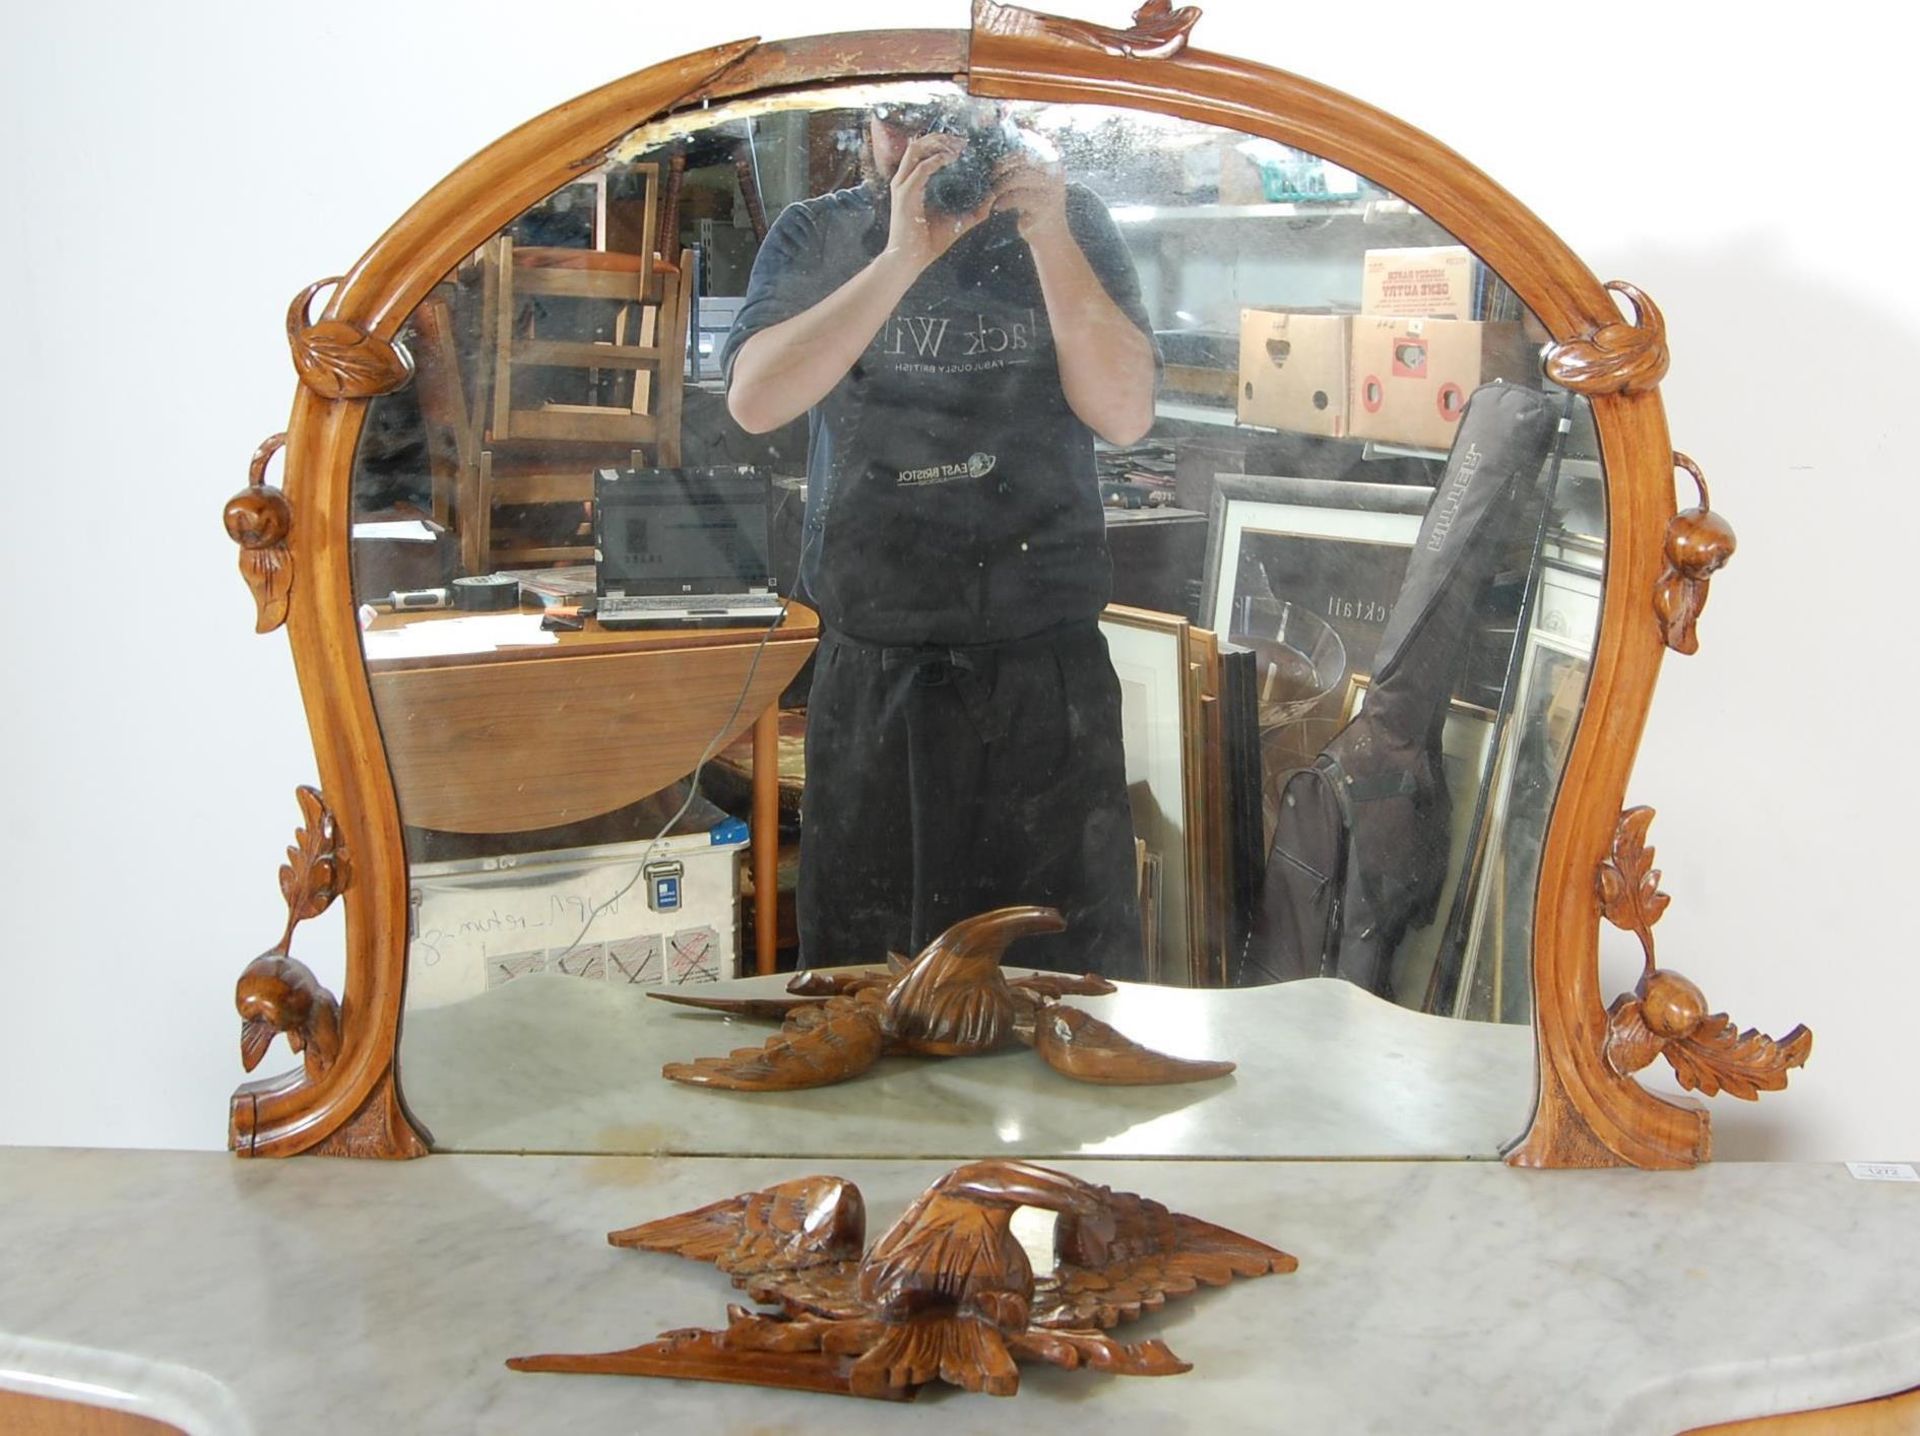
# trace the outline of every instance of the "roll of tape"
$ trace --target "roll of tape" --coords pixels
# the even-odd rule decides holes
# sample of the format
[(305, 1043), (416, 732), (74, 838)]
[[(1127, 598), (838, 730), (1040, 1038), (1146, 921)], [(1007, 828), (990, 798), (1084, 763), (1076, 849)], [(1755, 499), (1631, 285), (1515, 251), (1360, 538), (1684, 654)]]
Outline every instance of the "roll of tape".
[(455, 607), (467, 611), (504, 611), (517, 607), (520, 600), (520, 587), (517, 579), (498, 574), (491, 574), (456, 578), (452, 584)]

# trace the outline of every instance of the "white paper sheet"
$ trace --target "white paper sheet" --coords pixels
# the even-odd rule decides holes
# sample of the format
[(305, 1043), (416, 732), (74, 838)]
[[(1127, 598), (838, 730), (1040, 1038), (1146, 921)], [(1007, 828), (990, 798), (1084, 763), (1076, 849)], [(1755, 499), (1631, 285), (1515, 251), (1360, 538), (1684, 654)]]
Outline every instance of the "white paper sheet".
[(352, 525), (352, 537), (356, 539), (383, 539), (393, 541), (433, 543), (435, 535), (424, 520), (358, 521)]
[(556, 645), (558, 634), (540, 629), (541, 614), (487, 614), (444, 620), (416, 620), (397, 628), (369, 631), (363, 634), (366, 656), (373, 661), (486, 652), (508, 647)]

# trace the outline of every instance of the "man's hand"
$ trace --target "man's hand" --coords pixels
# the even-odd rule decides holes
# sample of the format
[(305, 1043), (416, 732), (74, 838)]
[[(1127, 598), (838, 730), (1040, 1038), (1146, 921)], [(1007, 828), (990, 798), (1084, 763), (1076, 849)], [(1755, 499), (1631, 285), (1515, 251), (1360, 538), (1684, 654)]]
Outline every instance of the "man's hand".
[(925, 190), (931, 178), (958, 157), (965, 147), (964, 137), (945, 133), (930, 133), (915, 137), (908, 145), (891, 182), (891, 214), (887, 250), (909, 263), (916, 274), (931, 265), (991, 213), (995, 202), (992, 195), (971, 213), (953, 214), (928, 209)]
[(992, 209), (1016, 213), (1020, 235), (1032, 247), (1071, 238), (1066, 215), (1066, 186), (1062, 165), (1023, 149), (1005, 158), (995, 170)]

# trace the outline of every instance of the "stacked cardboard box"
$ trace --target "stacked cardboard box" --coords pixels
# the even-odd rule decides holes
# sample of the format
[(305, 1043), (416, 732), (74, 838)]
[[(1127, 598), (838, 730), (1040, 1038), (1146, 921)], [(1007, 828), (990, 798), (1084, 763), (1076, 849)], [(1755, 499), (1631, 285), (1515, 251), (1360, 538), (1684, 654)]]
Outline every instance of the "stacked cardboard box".
[(1352, 437), (1436, 450), (1449, 450), (1468, 399), (1475, 389), (1498, 378), (1518, 383), (1526, 378), (1531, 358), (1519, 324), (1460, 320), (1361, 316), (1354, 319), (1350, 361)]
[(1449, 450), (1467, 400), (1477, 388), (1496, 379), (1531, 383), (1538, 361), (1517, 322), (1477, 319), (1493, 282), (1469, 250), (1453, 247), (1367, 251), (1364, 261), (1361, 315), (1352, 316), (1243, 309), (1236, 412), (1241, 423), (1329, 437), (1350, 437), (1435, 450)]
[(1248, 309), (1242, 311), (1237, 416), (1240, 423), (1330, 437), (1346, 436), (1349, 399), (1349, 316)]
[(1486, 320), (1492, 277), (1465, 246), (1366, 251), (1363, 262), (1362, 314), (1353, 321), (1350, 367), (1351, 437), (1437, 450), (1449, 450), (1468, 399), (1476, 388), (1497, 379), (1526, 382), (1534, 365), (1519, 322)]

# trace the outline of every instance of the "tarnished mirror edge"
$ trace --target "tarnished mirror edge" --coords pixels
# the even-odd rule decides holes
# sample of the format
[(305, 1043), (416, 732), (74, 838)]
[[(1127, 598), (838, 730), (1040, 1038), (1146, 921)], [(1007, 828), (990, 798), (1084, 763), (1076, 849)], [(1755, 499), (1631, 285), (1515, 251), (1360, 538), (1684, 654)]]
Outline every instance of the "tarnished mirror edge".
[(1227, 126), (1315, 152), (1387, 184), (1476, 251), (1510, 283), (1556, 339), (1554, 376), (1590, 398), (1606, 468), (1610, 553), (1588, 698), (1547, 833), (1535, 919), (1537, 1091), (1535, 1118), (1506, 1159), (1527, 1166), (1688, 1166), (1709, 1155), (1708, 1118), (1698, 1104), (1661, 1099), (1607, 1063), (1608, 1016), (1599, 996), (1596, 875), (1607, 860), (1664, 647), (1651, 602), (1667, 562), (1661, 541), (1675, 512), (1670, 441), (1657, 388), (1666, 360), (1659, 314), (1635, 293), (1636, 323), (1626, 323), (1606, 287), (1530, 212), (1462, 158), (1422, 133), (1359, 101), (1265, 65), (1184, 49), (1184, 34), (1104, 29), (976, 0), (973, 35), (939, 31), (852, 33), (765, 45), (749, 40), (669, 61), (568, 102), (503, 137), (440, 183), (402, 217), (339, 284), (320, 322), (306, 323), (304, 294), (287, 322), (301, 382), (288, 432), (291, 589), (287, 625), (325, 791), (357, 873), (345, 896), (347, 957), (339, 1057), (317, 1078), (304, 1071), (241, 1087), (232, 1100), (231, 1145), (245, 1156), (314, 1151), (409, 1157), (425, 1149), (401, 1107), (394, 1075), (404, 971), (407, 890), (400, 822), (354, 627), (347, 544), (352, 462), (367, 399), (405, 382), (412, 364), (392, 341), (413, 306), (449, 267), (530, 202), (599, 162), (604, 149), (638, 124), (686, 104), (838, 79), (956, 77), (982, 95), (1129, 105)]

